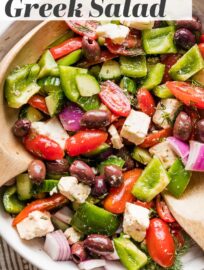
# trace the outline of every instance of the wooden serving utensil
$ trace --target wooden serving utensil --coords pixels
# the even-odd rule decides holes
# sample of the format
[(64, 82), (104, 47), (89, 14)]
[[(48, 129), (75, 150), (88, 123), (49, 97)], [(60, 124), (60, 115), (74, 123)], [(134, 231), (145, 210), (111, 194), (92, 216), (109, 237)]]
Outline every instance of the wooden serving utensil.
[[(32, 160), (32, 156), (25, 150), (21, 144), (13, 135), (11, 131), (11, 127), (17, 118), (17, 114), (16, 110), (8, 108), (4, 99), (3, 91), (5, 79), (11, 70), (17, 66), (30, 63), (35, 63), (39, 58), (42, 53), (50, 44), (64, 33), (67, 29), (66, 24), (62, 21), (50, 21), (48, 22), (43, 22), (32, 30), (14, 46), (0, 64), (0, 89), (1, 91), (0, 102), (0, 173), (1, 171), (0, 186), (1, 186), (9, 180), (19, 174), (27, 170), (28, 164)], [(184, 195), (179, 200), (166, 193), (163, 195), (170, 209), (177, 220), (190, 236), (204, 249), (204, 213), (203, 209), (204, 203), (204, 174), (198, 173), (194, 173), (191, 182)]]

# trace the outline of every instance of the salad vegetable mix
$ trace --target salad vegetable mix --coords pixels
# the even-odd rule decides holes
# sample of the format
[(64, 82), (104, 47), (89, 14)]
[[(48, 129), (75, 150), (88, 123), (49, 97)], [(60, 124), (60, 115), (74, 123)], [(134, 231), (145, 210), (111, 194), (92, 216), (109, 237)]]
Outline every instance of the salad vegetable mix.
[(5, 96), (8, 106), (19, 110), (18, 120), (13, 125), (12, 132), (33, 156), (33, 160), (29, 165), (27, 171), (17, 176), (13, 185), (4, 187), (3, 204), (6, 212), (13, 215), (13, 224), (22, 239), (28, 240), (38, 237), (44, 237), (44, 250), (54, 261), (74, 261), (81, 270), (101, 269), (112, 270), (114, 265), (120, 269), (134, 270), (143, 269), (166, 269), (177, 270), (182, 269), (180, 257), (187, 249), (189, 239), (171, 213), (162, 196), (165, 191), (180, 199), (188, 186), (193, 171), (204, 172), (204, 120), (202, 114), (204, 107), (204, 38), (199, 18), (194, 17), (192, 21), (160, 22), (133, 22), (68, 21), (66, 33), (47, 48), (37, 63), (30, 64), (17, 68), (8, 75), (5, 84)]

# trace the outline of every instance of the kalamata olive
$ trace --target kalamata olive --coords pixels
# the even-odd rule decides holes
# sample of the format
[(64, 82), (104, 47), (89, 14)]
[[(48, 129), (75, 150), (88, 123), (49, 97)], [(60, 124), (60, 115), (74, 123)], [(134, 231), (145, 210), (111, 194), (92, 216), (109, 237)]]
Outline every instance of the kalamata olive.
[(76, 177), (79, 181), (84, 183), (90, 186), (92, 186), (93, 185), (95, 180), (95, 176), (93, 171), (91, 167), (89, 166), (84, 162), (79, 160), (75, 160), (70, 167), (70, 171), (69, 169), (71, 175)]
[(107, 186), (105, 181), (104, 176), (100, 175), (101, 176), (96, 176), (94, 185), (93, 185), (91, 193), (94, 197), (98, 197), (102, 196), (107, 193), (108, 189), (107, 191)]
[(40, 183), (45, 179), (46, 173), (46, 168), (44, 163), (40, 160), (34, 160), (29, 164), (28, 169), (28, 173), (29, 177), (33, 182), (41, 184)]
[(26, 136), (27, 135), (29, 131), (31, 126), (31, 122), (29, 120), (25, 119), (20, 119), (22, 120), (17, 120), (14, 125), (12, 129), (15, 136), (20, 137)]
[(107, 236), (103, 235), (91, 234), (84, 240), (84, 247), (88, 249), (91, 253), (93, 253), (97, 255), (105, 255), (109, 253), (112, 253), (114, 250), (112, 242)]
[(201, 31), (202, 27), (201, 21), (200, 20), (197, 16), (193, 16), (192, 20), (182, 20), (176, 21), (176, 27), (179, 28), (186, 28), (192, 31)]
[(85, 57), (89, 60), (94, 62), (95, 61), (99, 60), (101, 54), (101, 50), (99, 44), (94, 40), (86, 36), (84, 36), (82, 42), (82, 47)]
[(197, 137), (200, 142), (204, 143), (204, 119), (203, 119), (199, 121), (198, 120), (196, 131), (197, 131), (196, 134), (197, 132)]
[(73, 261), (77, 264), (79, 264), (81, 262), (86, 260), (87, 258), (87, 253), (85, 249), (84, 244), (82, 241), (76, 243), (71, 246), (71, 252)]
[(188, 115), (188, 114), (184, 112), (180, 112), (176, 119), (175, 124), (174, 122), (173, 133), (174, 137), (176, 137), (178, 139), (185, 141), (189, 140), (192, 130), (192, 123), (191, 119)]
[(104, 167), (104, 173), (105, 179), (110, 186), (113, 187), (119, 187), (122, 183), (123, 179), (122, 170), (119, 166), (113, 165), (109, 165)]
[(196, 41), (195, 35), (189, 30), (185, 28), (180, 28), (175, 32), (174, 39), (175, 44), (183, 49), (188, 50), (194, 45), (195, 45)]
[(134, 168), (135, 167), (135, 163), (131, 156), (130, 157), (130, 153), (127, 148), (124, 147), (122, 148), (119, 150), (118, 149), (117, 156), (118, 156), (122, 158), (125, 162), (124, 166), (122, 167), (126, 170), (130, 170)]
[(81, 121), (81, 125), (82, 127), (91, 128), (102, 128), (107, 126), (110, 125), (111, 121), (111, 116), (109, 112), (104, 110), (92, 110), (87, 112), (82, 116)]
[(67, 160), (68, 159), (59, 159), (61, 160), (50, 161), (46, 161), (46, 163), (47, 173), (53, 175), (60, 175), (67, 174), (69, 171), (69, 164)]

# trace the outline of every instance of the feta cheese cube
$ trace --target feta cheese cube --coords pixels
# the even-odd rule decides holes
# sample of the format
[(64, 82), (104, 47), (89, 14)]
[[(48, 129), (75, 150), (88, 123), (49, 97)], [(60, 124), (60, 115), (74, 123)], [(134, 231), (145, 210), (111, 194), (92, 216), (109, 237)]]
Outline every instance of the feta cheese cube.
[(111, 140), (113, 147), (113, 148), (117, 149), (121, 149), (124, 146), (122, 142), (122, 139), (119, 134), (115, 126), (113, 125), (111, 125), (108, 130), (108, 131), (111, 136)]
[(48, 137), (59, 144), (62, 149), (65, 149), (66, 140), (70, 137), (69, 136), (65, 130), (64, 130), (59, 121), (56, 117), (53, 118), (45, 122), (33, 122), (31, 125), (31, 130), (37, 133), (38, 134), (43, 135)]
[(78, 182), (77, 178), (69, 176), (67, 177), (62, 177), (59, 182), (58, 184), (58, 188), (61, 194), (62, 194), (70, 200), (72, 201), (76, 201), (79, 203), (84, 203), (91, 191), (91, 188), (88, 186)]
[(171, 127), (173, 121), (179, 108), (180, 108), (182, 104), (177, 99), (169, 98), (168, 99), (164, 99), (158, 103), (155, 114), (153, 115), (153, 119), (152, 119), (155, 124), (163, 128), (167, 128)]
[(97, 27), (96, 32), (98, 36), (99, 37), (110, 38), (115, 44), (119, 44), (123, 43), (126, 38), (128, 35), (130, 30), (129, 29), (129, 28), (123, 25), (118, 25), (109, 23), (107, 24), (101, 25)]
[(72, 245), (80, 240), (80, 239), (82, 235), (81, 233), (77, 231), (72, 227), (68, 228), (64, 233), (65, 237), (68, 239), (68, 243), (71, 245)]
[(51, 232), (54, 231), (54, 227), (53, 226), (50, 218), (50, 214), (48, 212), (34, 211), (28, 215), (28, 216), (19, 223), (18, 223), (16, 227), (19, 234), (22, 239), (29, 240), (37, 237), (41, 237), (46, 235), (46, 234)]
[(134, 204), (128, 203), (126, 203), (125, 214), (124, 212), (123, 229), (124, 233), (128, 234), (130, 236), (136, 241), (140, 242), (143, 241), (146, 235), (146, 231), (149, 226), (149, 210), (145, 208)]
[(132, 109), (129, 115), (126, 119), (121, 131), (120, 135), (136, 145), (137, 145), (141, 144), (144, 140), (148, 132), (149, 127), (151, 120), (151, 118), (146, 114), (145, 113), (133, 110)]
[(154, 25), (154, 21), (137, 21), (133, 20), (135, 21), (121, 21), (122, 24), (128, 27), (140, 30), (152, 29)]
[(165, 169), (167, 169), (171, 167), (176, 160), (177, 158), (176, 154), (173, 152), (168, 142), (169, 141), (164, 141), (150, 148), (149, 151), (151, 155), (156, 155), (161, 161)]

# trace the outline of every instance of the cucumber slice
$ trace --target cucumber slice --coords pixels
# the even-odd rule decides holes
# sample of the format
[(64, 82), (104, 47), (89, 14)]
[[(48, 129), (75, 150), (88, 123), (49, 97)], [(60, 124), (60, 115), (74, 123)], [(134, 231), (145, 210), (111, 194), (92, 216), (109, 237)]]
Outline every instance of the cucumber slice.
[(29, 177), (27, 173), (25, 173), (17, 176), (16, 181), (17, 192), (19, 200), (28, 200), (32, 198), (32, 186), (33, 188), (32, 182)]
[(7, 187), (3, 195), (3, 205), (6, 212), (12, 214), (17, 214), (21, 212), (25, 206), (24, 202), (20, 201), (19, 200), (16, 193), (16, 186), (14, 185), (15, 186)]
[(102, 80), (110, 80), (119, 79), (121, 77), (121, 73), (120, 66), (118, 62), (113, 60), (111, 60), (104, 62), (104, 63), (99, 74), (99, 78)]
[(182, 81), (186, 81), (187, 80), (198, 72), (202, 69), (204, 68), (204, 63), (203, 58), (198, 47), (198, 45), (195, 45), (185, 54), (178, 60), (176, 64), (172, 66), (169, 72), (169, 73), (174, 80)]
[(42, 120), (44, 117), (42, 113), (33, 107), (28, 105), (25, 105), (21, 110), (19, 114), (19, 118), (22, 119), (27, 119), (32, 122), (34, 122)]
[(122, 56), (120, 58), (121, 69), (121, 73), (125, 76), (129, 77), (138, 78), (145, 77), (147, 74), (147, 72), (146, 57), (144, 56), (128, 57)]
[(148, 72), (147, 76), (142, 82), (141, 87), (143, 87), (149, 90), (153, 89), (155, 87), (161, 83), (162, 81), (165, 69), (165, 65), (159, 63), (155, 65), (149, 65), (148, 68)]
[(59, 182), (58, 180), (53, 180), (47, 179), (49, 180), (45, 180), (39, 185), (35, 185), (34, 189), (34, 193), (37, 194), (42, 193), (46, 193), (52, 191), (53, 188), (57, 187), (57, 186)]
[(100, 91), (100, 87), (98, 81), (92, 76), (88, 74), (80, 74), (76, 75), (76, 81), (77, 87), (79, 91), (81, 96), (85, 97), (89, 97), (98, 94)]
[(153, 89), (153, 91), (154, 95), (162, 99), (170, 98), (174, 96), (172, 95), (171, 91), (167, 88), (166, 84), (162, 84), (164, 85), (160, 85)]
[(139, 162), (145, 165), (146, 165), (150, 162), (152, 158), (148, 150), (144, 149), (140, 147), (135, 147), (135, 148), (132, 154), (133, 159), (134, 159)]
[(99, 65), (94, 65), (96, 66), (92, 66), (89, 70), (89, 74), (93, 76), (97, 79), (98, 79), (100, 71), (101, 71), (101, 66)]

